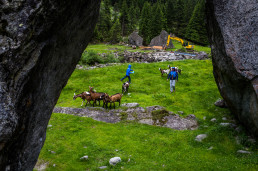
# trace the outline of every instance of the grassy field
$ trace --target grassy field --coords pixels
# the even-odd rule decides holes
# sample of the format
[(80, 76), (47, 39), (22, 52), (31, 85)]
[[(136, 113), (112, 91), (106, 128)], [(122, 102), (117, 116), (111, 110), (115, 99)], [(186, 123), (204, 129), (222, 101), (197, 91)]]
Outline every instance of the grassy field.
[[(62, 114), (53, 114), (49, 123), (52, 127), (48, 128), (46, 141), (39, 158), (39, 164), (45, 163), (49, 164), (47, 170), (97, 170), (101, 166), (108, 166), (107, 170), (224, 170), (258, 170), (258, 157), (257, 146), (248, 143), (245, 133), (238, 133), (231, 128), (218, 126), (220, 122), (224, 122), (221, 118), (226, 116), (229, 120), (233, 119), (228, 110), (215, 107), (214, 103), (220, 96), (215, 83), (212, 72), (212, 64), (210, 60), (199, 61), (197, 60), (186, 60), (184, 61), (144, 64), (133, 63), (132, 68), (135, 72), (132, 76), (132, 83), (129, 90), (130, 95), (124, 95), (122, 99), (122, 103), (131, 102), (137, 102), (143, 107), (155, 105), (160, 105), (171, 111), (184, 111), (183, 116), (190, 114), (195, 114), (198, 119), (199, 129), (192, 131), (188, 130), (180, 131), (159, 127), (140, 124), (133, 122), (124, 122), (115, 124), (111, 124), (95, 121), (90, 118), (85, 118)], [(75, 70), (62, 92), (56, 106), (73, 107), (80, 108), (81, 100), (77, 99), (73, 101), (73, 93), (80, 93), (84, 91), (88, 91), (88, 86), (94, 86), (98, 92), (106, 92), (110, 94), (114, 94), (121, 91), (122, 82), (120, 80), (124, 75), (128, 64), (121, 64), (123, 65), (91, 70)], [(176, 85), (176, 93), (170, 94), (169, 89), (169, 83), (166, 79), (166, 76), (161, 77), (158, 67), (166, 68), (168, 64), (181, 68), (182, 72)], [(120, 156), (123, 161), (115, 166), (110, 166), (108, 162), (111, 157)], [(196, 135), (206, 133), (209, 136), (202, 142), (198, 142), (194, 141)], [(251, 154), (238, 154), (237, 150), (247, 149), (254, 152)], [(85, 155), (89, 155), (89, 159), (81, 162), (80, 158)], [(234, 137), (238, 136), (242, 144), (237, 144)], [(217, 118), (217, 122), (210, 122), (210, 118)], [(213, 150), (207, 150), (212, 146)], [(203, 120), (204, 115), (207, 119)]]
[[(130, 48), (132, 47), (120, 45), (101, 44), (100, 44), (91, 44), (87, 46), (86, 50), (89, 51), (93, 51), (99, 53), (111, 53), (119, 51), (122, 52), (126, 50), (128, 51), (135, 52), (139, 51), (140, 52), (151, 52), (154, 50), (140, 50), (139, 48), (135, 49)], [(195, 45), (195, 50), (198, 51), (204, 51), (209, 54), (211, 53), (211, 49), (209, 47), (205, 47), (197, 45)], [(167, 51), (171, 51), (171, 50), (175, 51), (182, 48), (181, 43), (175, 40), (172, 40), (173, 44), (174, 44), (175, 48), (171, 49), (167, 49)]]

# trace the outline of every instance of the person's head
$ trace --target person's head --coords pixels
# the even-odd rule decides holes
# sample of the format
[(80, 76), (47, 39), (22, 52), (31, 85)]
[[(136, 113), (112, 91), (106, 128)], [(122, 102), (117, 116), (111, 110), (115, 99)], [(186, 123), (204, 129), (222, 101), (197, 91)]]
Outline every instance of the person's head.
[(131, 68), (131, 65), (129, 63), (128, 68)]
[(175, 67), (172, 67), (172, 71), (175, 71)]

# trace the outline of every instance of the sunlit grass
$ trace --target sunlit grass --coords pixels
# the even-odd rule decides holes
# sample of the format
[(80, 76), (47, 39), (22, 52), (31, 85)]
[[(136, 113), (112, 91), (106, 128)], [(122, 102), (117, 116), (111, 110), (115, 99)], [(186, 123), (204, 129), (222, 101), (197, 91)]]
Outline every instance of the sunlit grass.
[[(258, 157), (257, 146), (246, 146), (236, 143), (235, 137), (238, 136), (244, 138), (246, 134), (239, 134), (235, 130), (228, 127), (221, 127), (218, 123), (223, 122), (221, 117), (226, 117), (230, 120), (234, 118), (230, 114), (229, 110), (219, 108), (214, 106), (214, 102), (220, 97), (212, 72), (212, 64), (210, 60), (198, 61), (200, 60), (187, 60), (183, 61), (143, 64), (132, 63), (132, 68), (136, 73), (131, 75), (132, 79), (132, 83), (129, 90), (130, 95), (124, 95), (122, 99), (122, 103), (131, 102), (137, 102), (143, 107), (155, 105), (163, 106), (167, 109), (175, 112), (180, 111), (184, 112), (183, 117), (188, 114), (192, 114), (196, 115), (199, 125), (199, 129), (193, 131), (189, 130), (179, 131), (166, 128), (147, 125), (131, 122), (126, 122), (111, 124), (95, 121), (93, 119), (62, 114), (53, 114), (49, 123), (53, 127), (48, 127), (47, 132), (47, 138), (39, 157), (40, 163), (48, 163), (48, 170), (97, 170), (101, 166), (108, 166), (107, 170), (217, 170), (258, 170)], [(56, 106), (73, 107), (80, 108), (81, 100), (77, 99), (73, 102), (72, 98), (74, 92), (79, 93), (87, 91), (89, 86), (94, 86), (98, 92), (106, 92), (110, 94), (114, 94), (121, 91), (122, 82), (120, 80), (124, 75), (128, 64), (123, 64), (120, 66), (115, 66), (91, 70), (75, 70), (62, 92)], [(182, 75), (179, 75), (179, 82), (176, 83), (176, 93), (170, 95), (168, 83), (165, 76), (161, 77), (158, 67), (166, 68), (168, 64), (173, 66), (177, 66), (182, 69)], [(110, 166), (108, 162), (111, 157), (120, 156), (123, 161), (115, 166)], [(209, 136), (201, 142), (197, 142), (194, 140), (197, 135), (206, 133)], [(247, 147), (254, 152), (251, 154), (238, 154), (237, 150), (244, 149)], [(89, 155), (89, 159), (84, 161), (79, 159), (85, 155)], [(217, 122), (210, 122), (210, 118), (217, 118)], [(202, 120), (205, 115), (207, 120)], [(213, 150), (207, 150), (212, 146)]]

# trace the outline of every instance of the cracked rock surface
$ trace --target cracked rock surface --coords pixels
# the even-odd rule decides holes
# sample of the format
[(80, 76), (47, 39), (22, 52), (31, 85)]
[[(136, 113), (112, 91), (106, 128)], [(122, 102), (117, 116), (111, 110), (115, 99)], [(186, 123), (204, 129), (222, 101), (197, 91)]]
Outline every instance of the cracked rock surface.
[(100, 0), (77, 0), (76, 2), (71, 0), (57, 0), (53, 1), (47, 0), (17, 0), (13, 1), (3, 0), (0, 3), (0, 170), (32, 170), (45, 140), (47, 125), (54, 107), (62, 89), (73, 71), (90, 39), (94, 29), (98, 16)]
[(258, 137), (258, 56), (257, 58), (258, 50), (257, 46), (258, 34), (258, 5), (257, 0), (242, 1), (228, 0), (211, 0), (206, 2), (207, 16), (209, 39), (212, 51), (214, 74), (215, 79), (221, 95), (225, 101), (228, 107), (236, 116), (242, 124), (246, 126), (249, 132)]

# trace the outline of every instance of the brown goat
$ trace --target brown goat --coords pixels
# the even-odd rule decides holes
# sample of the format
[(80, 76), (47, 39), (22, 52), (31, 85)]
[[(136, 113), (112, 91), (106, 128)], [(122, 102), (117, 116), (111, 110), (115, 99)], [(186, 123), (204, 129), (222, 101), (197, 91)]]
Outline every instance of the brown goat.
[(78, 97), (80, 97), (82, 99), (82, 103), (81, 106), (83, 106), (84, 101), (87, 100), (87, 102), (85, 106), (87, 106), (88, 103), (91, 104), (90, 102), (92, 99), (89, 92), (83, 92), (81, 93), (76, 95), (74, 92), (73, 100), (74, 100)]
[(110, 109), (111, 107), (112, 102), (114, 105), (114, 109), (115, 107), (115, 102), (119, 102), (119, 106), (120, 106), (122, 95), (123, 94), (118, 93), (111, 96), (109, 96), (109, 95), (105, 93), (105, 101), (104, 99), (106, 106), (107, 109), (108, 103), (110, 103)]
[[(95, 87), (90, 87), (89, 85), (90, 92), (89, 90), (92, 99), (93, 101), (93, 108), (95, 103), (96, 105), (96, 101), (99, 101), (99, 106), (100, 104), (100, 100), (103, 100), (105, 93), (99, 92), (97, 92), (93, 91), (93, 88)], [(103, 105), (104, 107), (104, 103), (103, 101)]]

